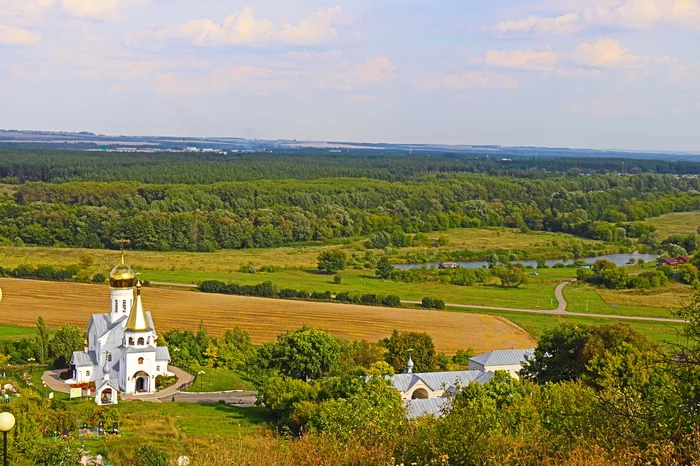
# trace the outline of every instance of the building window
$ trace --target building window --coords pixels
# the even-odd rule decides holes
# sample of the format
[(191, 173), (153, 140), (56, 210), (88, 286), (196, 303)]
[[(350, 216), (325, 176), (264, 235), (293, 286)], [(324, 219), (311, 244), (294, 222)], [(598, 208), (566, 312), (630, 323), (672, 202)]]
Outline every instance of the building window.
[(144, 338), (142, 337), (141, 336), (138, 340), (137, 344), (141, 346), (145, 344), (144, 342)]
[(108, 353), (108, 358), (106, 359), (110, 362), (112, 362), (112, 354), (110, 353)]
[(129, 337), (129, 345), (133, 345), (132, 346), (134, 345), (134, 341), (133, 337)]
[(125, 314), (126, 310), (126, 300), (124, 300), (123, 303), (123, 311)]
[(150, 337), (148, 337), (147, 340), (147, 344), (150, 344)]
[(116, 299), (114, 302), (114, 311), (115, 313), (118, 312), (118, 302)]
[(90, 371), (86, 371), (86, 377), (89, 377), (90, 375)]
[(157, 365), (156, 370), (156, 371), (160, 371), (161, 370), (159, 365), (158, 367)]
[(142, 357), (138, 359), (138, 364), (141, 365), (144, 363), (144, 357), (143, 359)]

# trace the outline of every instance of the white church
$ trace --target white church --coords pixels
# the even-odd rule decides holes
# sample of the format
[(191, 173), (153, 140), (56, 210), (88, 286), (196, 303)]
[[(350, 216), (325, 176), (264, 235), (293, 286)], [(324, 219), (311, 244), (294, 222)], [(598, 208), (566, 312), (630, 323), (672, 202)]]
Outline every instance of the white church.
[(95, 401), (99, 404), (116, 404), (118, 393), (129, 395), (154, 393), (156, 389), (156, 379), (157, 375), (170, 376), (168, 365), (170, 358), (168, 348), (157, 346), (157, 335), (151, 313), (144, 311), (141, 296), (141, 284), (133, 270), (124, 263), (123, 253), (121, 263), (110, 272), (110, 312), (105, 314), (94, 314), (91, 318), (87, 330), (88, 339), (86, 348), (82, 351), (74, 352), (70, 362), (72, 371), (72, 379), (66, 380), (67, 385), (95, 382)]

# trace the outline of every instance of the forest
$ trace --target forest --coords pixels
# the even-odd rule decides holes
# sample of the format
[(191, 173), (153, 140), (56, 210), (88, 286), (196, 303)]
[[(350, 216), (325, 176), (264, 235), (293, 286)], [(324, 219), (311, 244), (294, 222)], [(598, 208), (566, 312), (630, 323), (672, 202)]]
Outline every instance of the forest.
[[(505, 170), (504, 162), (473, 158), (447, 160), (443, 157), (407, 156), (278, 155), (272, 154), (232, 156), (199, 155), (197, 164), (191, 154), (121, 154), (18, 151), (0, 157), (0, 177), (18, 183), (7, 186), (0, 201), (0, 244), (98, 248), (116, 248), (116, 240), (126, 235), (135, 249), (160, 251), (181, 250), (206, 252), (221, 249), (260, 248), (372, 235), (375, 243), (406, 243), (411, 235), (454, 228), (501, 227), (569, 233), (586, 238), (619, 243), (634, 238), (658, 248), (651, 228), (638, 222), (662, 214), (700, 209), (700, 178), (646, 172), (624, 175), (604, 173), (605, 160), (597, 162), (595, 174), (574, 167), (576, 159), (536, 159), (519, 162), (521, 169)], [(660, 167), (683, 169), (686, 165), (660, 162)], [(196, 176), (197, 180), (181, 180), (181, 174)], [(565, 172), (548, 170), (568, 168)]]

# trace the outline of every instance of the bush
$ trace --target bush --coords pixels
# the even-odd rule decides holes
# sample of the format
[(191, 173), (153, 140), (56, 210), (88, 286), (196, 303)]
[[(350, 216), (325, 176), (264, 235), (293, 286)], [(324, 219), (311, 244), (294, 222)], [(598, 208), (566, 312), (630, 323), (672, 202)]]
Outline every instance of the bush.
[(98, 273), (92, 277), (92, 282), (95, 283), (104, 283), (107, 279), (107, 278), (104, 274), (100, 273)]
[(332, 294), (329, 290), (325, 292), (312, 292), (310, 296), (312, 300), (325, 301), (330, 301), (332, 298)]
[(255, 266), (251, 263), (247, 263), (249, 264), (242, 264), (239, 268), (238, 270), (240, 273), (255, 274), (256, 272)]
[(168, 454), (162, 449), (152, 445), (146, 445), (136, 450), (136, 456), (144, 466), (167, 466), (170, 464)]
[(422, 300), (421, 306), (424, 308), (429, 309), (436, 309), (441, 310), (445, 308), (445, 304), (443, 300), (437, 299), (436, 298), (424, 297)]
[(382, 301), (382, 305), (389, 307), (400, 307), (401, 305), (401, 300), (399, 296), (394, 295), (390, 295), (385, 297)]
[(333, 283), (336, 284), (340, 284), (342, 283), (342, 279), (339, 275), (335, 275), (333, 279)]

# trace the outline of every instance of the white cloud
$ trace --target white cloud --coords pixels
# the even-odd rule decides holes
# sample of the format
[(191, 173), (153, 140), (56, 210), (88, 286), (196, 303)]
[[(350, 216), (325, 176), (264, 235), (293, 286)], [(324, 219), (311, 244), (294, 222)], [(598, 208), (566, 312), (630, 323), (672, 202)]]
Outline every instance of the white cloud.
[(700, 85), (700, 62), (690, 64), (676, 65), (669, 69), (668, 76), (668, 85), (675, 87), (688, 87)]
[(246, 7), (239, 11), (224, 18), (222, 22), (218, 23), (210, 19), (200, 19), (177, 25), (151, 31), (144, 31), (131, 36), (128, 41), (132, 43), (137, 43), (143, 40), (151, 40), (160, 41), (178, 39), (187, 40), (198, 46), (244, 45), (258, 47), (273, 44), (308, 45), (316, 45), (336, 38), (338, 34), (335, 24), (341, 13), (341, 6), (318, 10), (294, 24), (284, 20), (277, 24), (267, 18), (256, 18), (252, 7)]
[(480, 71), (469, 71), (471, 72), (458, 73), (439, 76), (431, 76), (414, 82), (414, 87), (419, 90), (428, 92), (440, 90), (442, 88), (459, 90), (480, 89), (513, 89), (518, 87), (518, 82), (514, 79), (504, 74)]
[(496, 24), (493, 29), (498, 33), (531, 33), (564, 34), (574, 33), (590, 27), (610, 27), (624, 29), (682, 28), (700, 29), (700, 0), (620, 0), (614, 1), (588, 0), (584, 1), (555, 2), (559, 7), (574, 10), (558, 16), (542, 17), (531, 15), (524, 19), (505, 21)]
[(47, 16), (59, 12), (78, 18), (106, 20), (116, 20), (121, 19), (121, 15), (123, 10), (129, 7), (148, 4), (151, 0), (0, 0), (0, 6), (5, 10), (24, 17), (29, 16)]
[(499, 22), (494, 28), (497, 32), (502, 34), (509, 33), (516, 33), (529, 32), (553, 34), (567, 34), (579, 31), (584, 28), (580, 21), (580, 16), (575, 13), (569, 13), (560, 16), (545, 18), (540, 18), (534, 15), (530, 15), (526, 19), (520, 20)]
[(620, 42), (610, 38), (600, 38), (595, 44), (585, 43), (580, 44), (573, 53), (572, 57), (575, 62), (582, 65), (599, 68), (630, 68), (640, 66), (641, 60), (638, 56), (634, 55), (620, 45)]
[(34, 45), (40, 42), (42, 38), (39, 34), (33, 32), (26, 29), (1, 25), (0, 26), (0, 44), (5, 45), (12, 45), (29, 46)]
[(478, 61), (490, 67), (511, 68), (511, 69), (534, 70), (552, 70), (557, 60), (557, 54), (551, 50), (543, 51), (536, 51), (532, 50), (522, 51), (511, 51), (494, 50), (486, 52), (484, 58)]

